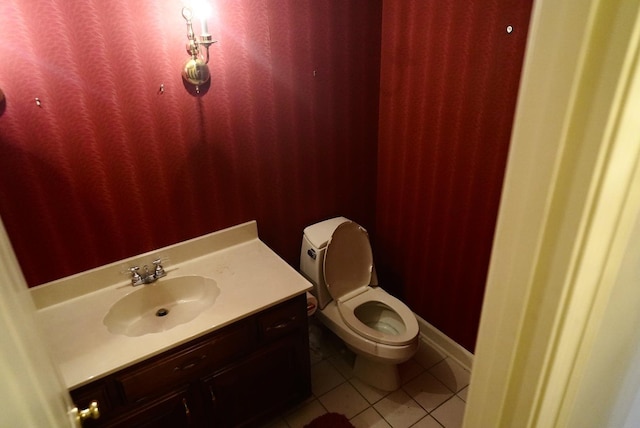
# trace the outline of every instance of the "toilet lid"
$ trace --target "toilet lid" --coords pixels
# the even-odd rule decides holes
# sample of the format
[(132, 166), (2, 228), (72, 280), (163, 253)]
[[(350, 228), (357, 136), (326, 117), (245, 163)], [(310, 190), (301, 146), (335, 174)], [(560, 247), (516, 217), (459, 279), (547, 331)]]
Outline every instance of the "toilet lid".
[(331, 296), (335, 300), (359, 288), (366, 287), (370, 284), (373, 264), (372, 252), (366, 230), (352, 221), (347, 221), (337, 227), (327, 245), (324, 262), (324, 272), (326, 285)]

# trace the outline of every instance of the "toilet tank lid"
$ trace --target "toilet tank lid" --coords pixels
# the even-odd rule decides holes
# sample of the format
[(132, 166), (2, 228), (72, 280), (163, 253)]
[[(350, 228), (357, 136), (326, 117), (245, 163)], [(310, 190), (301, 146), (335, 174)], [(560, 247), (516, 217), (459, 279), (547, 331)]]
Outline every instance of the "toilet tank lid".
[(344, 217), (340, 216), (316, 223), (305, 228), (303, 233), (313, 246), (318, 249), (324, 248), (336, 229), (339, 225), (350, 220)]

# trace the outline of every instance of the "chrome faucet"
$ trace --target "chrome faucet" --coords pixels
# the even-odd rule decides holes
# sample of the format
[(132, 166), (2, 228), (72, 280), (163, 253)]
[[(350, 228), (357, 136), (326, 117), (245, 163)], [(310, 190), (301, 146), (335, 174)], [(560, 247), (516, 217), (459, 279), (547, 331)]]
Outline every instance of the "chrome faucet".
[(161, 259), (157, 259), (152, 262), (154, 266), (153, 271), (149, 271), (148, 265), (143, 265), (144, 272), (139, 274), (140, 267), (135, 266), (128, 268), (131, 274), (131, 285), (136, 286), (144, 284), (149, 284), (154, 282), (160, 278), (166, 276), (166, 273), (161, 263), (162, 263)]

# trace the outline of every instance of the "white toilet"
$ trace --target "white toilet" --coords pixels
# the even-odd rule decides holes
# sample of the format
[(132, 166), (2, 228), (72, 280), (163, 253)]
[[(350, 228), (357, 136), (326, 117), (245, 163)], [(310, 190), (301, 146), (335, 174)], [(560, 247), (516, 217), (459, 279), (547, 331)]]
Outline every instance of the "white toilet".
[(357, 224), (343, 217), (337, 217), (305, 227), (303, 237), (300, 264), (301, 271), (314, 285), (313, 293), (318, 300), (317, 316), (323, 324), (333, 331), (356, 355), (354, 374), (366, 383), (386, 391), (396, 390), (400, 385), (397, 365), (412, 358), (417, 350), (419, 328), (415, 316), (405, 304), (378, 287), (371, 248), (366, 230)]

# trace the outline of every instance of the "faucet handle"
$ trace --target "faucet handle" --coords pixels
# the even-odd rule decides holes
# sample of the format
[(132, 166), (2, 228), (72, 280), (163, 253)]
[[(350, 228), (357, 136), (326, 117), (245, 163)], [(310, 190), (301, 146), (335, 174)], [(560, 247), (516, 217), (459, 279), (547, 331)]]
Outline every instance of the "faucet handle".
[(163, 259), (159, 258), (156, 259), (151, 262), (155, 265), (154, 272), (155, 278), (159, 278), (166, 275), (166, 273), (162, 265), (163, 261)]
[(134, 266), (127, 268), (131, 275), (131, 281), (132, 285), (138, 285), (142, 280), (142, 278), (138, 272), (140, 268), (138, 267), (140, 266)]
[(170, 260), (170, 258), (166, 256), (156, 255), (154, 260), (152, 262), (154, 265), (163, 264)]

